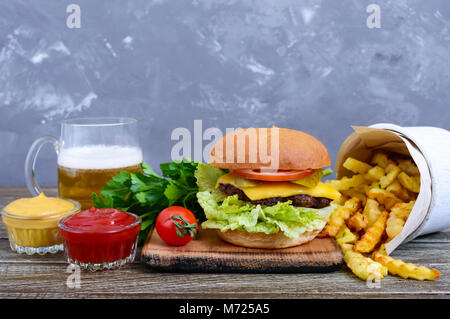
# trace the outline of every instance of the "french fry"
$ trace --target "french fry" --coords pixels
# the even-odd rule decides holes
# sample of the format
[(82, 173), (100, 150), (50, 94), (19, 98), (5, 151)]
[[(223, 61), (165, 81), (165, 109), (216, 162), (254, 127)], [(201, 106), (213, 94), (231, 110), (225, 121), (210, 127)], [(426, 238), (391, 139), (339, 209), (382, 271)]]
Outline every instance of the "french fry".
[(410, 278), (418, 280), (434, 280), (440, 277), (440, 273), (438, 270), (432, 269), (422, 266), (417, 266), (411, 263), (406, 263), (399, 259), (395, 259), (387, 255), (384, 243), (378, 250), (373, 253), (372, 258), (376, 261), (387, 267), (390, 274), (397, 275), (405, 279)]
[(375, 260), (377, 256), (386, 256), (388, 255), (386, 249), (385, 244), (381, 244), (378, 249), (373, 252), (371, 257), (374, 261)]
[(406, 221), (403, 219), (391, 213), (387, 221), (386, 228), (386, 233), (389, 239), (390, 240), (397, 236), (402, 230)]
[(401, 276), (399, 277), (406, 279), (410, 278), (422, 281), (425, 280), (434, 280), (440, 277), (440, 272), (435, 269), (430, 269), (426, 267), (422, 266), (417, 266), (412, 263), (406, 263), (399, 259), (395, 259), (389, 256), (378, 254), (375, 256), (375, 260), (387, 268), (390, 274)]
[(408, 218), (411, 211), (415, 203), (415, 201), (414, 200), (407, 203), (399, 203), (395, 205), (391, 208), (391, 214), (395, 214), (397, 216), (406, 220)]
[(381, 279), (388, 274), (388, 270), (386, 267), (370, 258), (363, 255), (353, 250), (353, 245), (349, 244), (343, 244), (341, 247), (344, 254), (344, 260), (353, 273), (360, 278), (364, 280), (371, 279)]
[(388, 164), (388, 159), (387, 155), (381, 152), (377, 152), (372, 156), (371, 163), (374, 164), (375, 164), (385, 169)]
[(351, 177), (352, 178), (344, 177), (339, 180), (327, 180), (326, 183), (332, 187), (339, 191), (343, 190), (347, 190), (353, 187), (355, 187), (365, 183), (365, 180), (364, 175), (358, 174)]
[(380, 186), (379, 181), (375, 181), (370, 184), (367, 184), (367, 183), (356, 186), (353, 188), (351, 189), (357, 190), (357, 191), (366, 193), (367, 196), (368, 191), (374, 188), (378, 188), (379, 190)]
[(367, 180), (372, 182), (375, 181), (379, 181), (385, 174), (385, 170), (381, 167), (377, 165), (368, 170), (366, 174), (364, 176)]
[(379, 204), (376, 200), (372, 199), (367, 199), (366, 204), (364, 208), (363, 213), (367, 217), (368, 221), (368, 225), (366, 226), (370, 227), (378, 218), (381, 214), (382, 210), (380, 209)]
[(390, 169), (386, 168), (386, 170), (387, 174), (384, 176), (380, 178), (380, 185), (383, 189), (390, 185), (397, 177), (400, 173), (401, 171), (399, 167), (395, 165), (393, 165)]
[(348, 218), (350, 217), (351, 213), (351, 209), (342, 206), (338, 208), (331, 214), (329, 222), (327, 224), (320, 234), (319, 237), (335, 237), (339, 230)]
[(351, 198), (345, 202), (344, 207), (351, 209), (352, 213), (353, 213), (360, 209), (361, 207), (361, 202), (358, 198), (352, 197), (354, 198)]
[(340, 228), (344, 225), (346, 220), (350, 217), (351, 213), (351, 209), (347, 208), (343, 206), (339, 206), (330, 216), (330, 218), (327, 224), (318, 236), (319, 237), (335, 237), (337, 234)]
[(380, 181), (376, 181), (372, 183), (366, 187), (366, 191), (367, 189), (366, 194), (367, 192), (367, 191), (372, 189), (375, 188), (380, 189), (381, 187), (380, 183), (378, 182)]
[(396, 204), (401, 202), (402, 201), (393, 194), (383, 189), (373, 188), (372, 187), (367, 193), (368, 198), (372, 199), (376, 199), (379, 203), (383, 205), (388, 209), (389, 209)]
[(399, 168), (407, 174), (410, 175), (416, 176), (420, 175), (420, 173), (417, 166), (413, 163), (413, 161), (408, 159), (406, 160), (402, 159), (404, 160), (399, 160), (398, 163)]
[(354, 231), (357, 232), (359, 232), (367, 227), (368, 223), (368, 219), (366, 215), (362, 214), (361, 210), (351, 216), (347, 223), (348, 227)]
[(341, 194), (348, 198), (350, 198), (354, 197), (360, 200), (363, 207), (366, 203), (367, 197), (365, 191), (364, 193), (357, 190), (353, 188), (351, 188), (344, 191), (341, 191)]
[(383, 211), (379, 217), (366, 231), (359, 241), (355, 243), (355, 250), (359, 252), (366, 253), (370, 253), (380, 241), (386, 227), (386, 223), (388, 216), (388, 211)]
[(351, 231), (346, 225), (342, 226), (335, 238), (337, 243), (340, 247), (344, 244), (352, 244), (356, 242), (359, 239), (357, 235), (351, 232)]
[(363, 174), (365, 173), (373, 167), (361, 161), (355, 159), (351, 157), (348, 157), (343, 164), (343, 167), (355, 173)]
[(366, 184), (360, 185), (352, 189), (354, 189), (358, 191), (363, 192), (367, 195), (370, 190), (374, 188), (379, 189), (380, 189), (380, 186), (379, 181), (375, 181), (370, 184)]
[(346, 203), (345, 202), (350, 198), (346, 196), (341, 192), (341, 194), (344, 196), (341, 196), (337, 199), (332, 202), (335, 204), (341, 206), (342, 206)]
[(331, 215), (329, 221), (325, 227), (319, 235), (319, 237), (335, 237), (339, 231), (342, 226), (344, 225), (346, 220), (356, 211), (361, 207), (361, 202), (356, 198), (351, 198), (345, 202), (344, 206), (339, 206)]
[(398, 181), (399, 180), (395, 180), (394, 182), (389, 185), (386, 189), (388, 191), (396, 196), (402, 200), (406, 202), (407, 202), (410, 200), (410, 196), (408, 192)]
[(353, 188), (350, 189), (341, 191), (341, 195), (342, 194), (346, 197), (350, 198), (354, 197), (359, 199), (364, 207), (365, 204), (367, 199), (367, 198), (366, 194)]
[(369, 189), (369, 186), (366, 181), (366, 183), (362, 184), (359, 185), (351, 188), (348, 190), (353, 190), (358, 192), (366, 194)]
[(390, 241), (401, 232), (412, 209), (416, 201), (412, 201), (408, 203), (400, 203), (393, 206), (389, 215), (386, 225), (386, 233)]
[(388, 173), (395, 167), (397, 166), (395, 162), (390, 159), (388, 160), (388, 164), (385, 168), (385, 172)]
[(404, 172), (401, 172), (398, 176), (398, 180), (402, 186), (406, 188), (408, 190), (415, 193), (419, 193), (420, 189), (420, 178), (416, 176), (411, 177)]

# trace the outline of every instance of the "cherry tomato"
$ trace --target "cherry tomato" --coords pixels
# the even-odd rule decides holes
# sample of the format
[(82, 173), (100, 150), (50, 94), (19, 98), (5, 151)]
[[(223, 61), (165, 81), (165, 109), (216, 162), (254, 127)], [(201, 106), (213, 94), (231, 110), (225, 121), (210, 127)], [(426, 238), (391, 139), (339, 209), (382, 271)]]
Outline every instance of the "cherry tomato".
[(292, 181), (301, 179), (313, 174), (314, 170), (313, 169), (301, 170), (279, 170), (274, 172), (251, 169), (242, 169), (240, 170), (233, 170), (232, 172), (233, 174), (244, 178), (265, 181)]
[(170, 245), (177, 246), (181, 246), (190, 242), (195, 236), (198, 230), (198, 223), (195, 217), (191, 211), (183, 207), (177, 206), (172, 206), (161, 211), (156, 220), (156, 230), (161, 239)]

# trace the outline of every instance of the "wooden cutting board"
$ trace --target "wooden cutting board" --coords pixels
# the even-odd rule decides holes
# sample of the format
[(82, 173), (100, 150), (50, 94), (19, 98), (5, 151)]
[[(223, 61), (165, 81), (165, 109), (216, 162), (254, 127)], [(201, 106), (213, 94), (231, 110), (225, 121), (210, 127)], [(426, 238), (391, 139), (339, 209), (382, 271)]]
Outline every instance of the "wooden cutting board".
[(281, 249), (261, 249), (238, 247), (223, 241), (219, 238), (214, 230), (201, 230), (197, 239), (184, 246), (178, 247), (167, 245), (153, 228), (149, 234), (141, 252), (141, 263), (155, 270), (167, 272), (231, 272), (254, 273), (296, 273), (319, 272), (329, 272), (338, 270), (343, 264), (343, 256), (340, 250), (336, 245), (334, 239), (328, 238), (317, 238), (309, 243), (296, 247)]

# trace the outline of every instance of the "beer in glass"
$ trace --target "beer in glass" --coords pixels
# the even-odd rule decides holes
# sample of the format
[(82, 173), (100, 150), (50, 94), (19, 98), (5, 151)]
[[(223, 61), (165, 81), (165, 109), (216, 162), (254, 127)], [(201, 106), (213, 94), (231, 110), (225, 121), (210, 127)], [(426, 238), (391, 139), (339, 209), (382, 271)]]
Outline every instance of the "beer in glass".
[(143, 160), (142, 151), (139, 145), (136, 120), (125, 118), (87, 118), (62, 121), (61, 135), (60, 139), (50, 136), (41, 137), (33, 144), (27, 157), (26, 168), (27, 185), (32, 195), (38, 195), (41, 191), (34, 178), (34, 162), (41, 146), (45, 143), (53, 143), (58, 156), (58, 189), (60, 197), (76, 200), (86, 209), (92, 206), (91, 196), (93, 192), (99, 194), (101, 189), (114, 176), (123, 171), (133, 172), (138, 171)]

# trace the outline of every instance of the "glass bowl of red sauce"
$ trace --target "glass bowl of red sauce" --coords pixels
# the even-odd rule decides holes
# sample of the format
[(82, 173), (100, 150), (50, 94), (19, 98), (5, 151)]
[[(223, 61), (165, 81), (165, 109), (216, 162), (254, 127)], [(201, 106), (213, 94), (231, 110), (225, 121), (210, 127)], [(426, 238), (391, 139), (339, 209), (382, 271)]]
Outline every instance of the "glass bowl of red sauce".
[(133, 262), (136, 254), (137, 242), (142, 220), (139, 216), (121, 210), (110, 208), (104, 208), (98, 209), (92, 208), (64, 218), (59, 221), (58, 225), (59, 233), (64, 243), (66, 256), (69, 263), (78, 265), (83, 269), (92, 271), (119, 268), (129, 263)]

